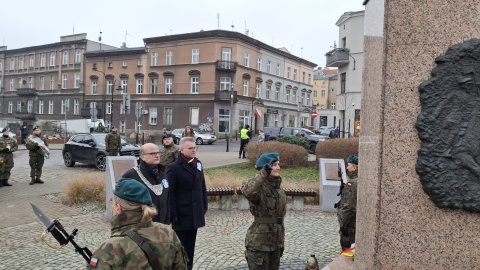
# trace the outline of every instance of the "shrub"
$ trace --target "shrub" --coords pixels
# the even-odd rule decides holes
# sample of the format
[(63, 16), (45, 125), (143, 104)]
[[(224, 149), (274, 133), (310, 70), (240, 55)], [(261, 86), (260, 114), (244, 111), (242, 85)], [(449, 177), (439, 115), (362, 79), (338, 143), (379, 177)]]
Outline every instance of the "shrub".
[(309, 142), (305, 139), (301, 137), (293, 136), (286, 136), (279, 138), (277, 141), (295, 145), (298, 145), (306, 149), (307, 151), (309, 148)]
[(257, 159), (263, 154), (267, 152), (278, 152), (280, 157), (280, 161), (281, 167), (290, 168), (295, 168), (305, 166), (307, 166), (308, 156), (308, 151), (304, 148), (300, 146), (277, 141), (269, 141), (262, 143), (251, 143), (246, 146), (247, 157), (250, 163), (250, 164), (254, 165)]
[(105, 177), (104, 173), (100, 172), (90, 172), (86, 173), (77, 175), (73, 175), (71, 179), (66, 185), (64, 192), (62, 196), (62, 202), (68, 205), (81, 204), (88, 202), (94, 202), (104, 206), (105, 208), (106, 192), (105, 181)]
[(359, 151), (359, 138), (341, 138), (339, 139), (331, 139), (327, 140), (317, 143), (316, 150), (316, 156), (317, 160), (320, 158), (329, 158), (342, 159), (346, 160), (349, 155), (358, 155)]

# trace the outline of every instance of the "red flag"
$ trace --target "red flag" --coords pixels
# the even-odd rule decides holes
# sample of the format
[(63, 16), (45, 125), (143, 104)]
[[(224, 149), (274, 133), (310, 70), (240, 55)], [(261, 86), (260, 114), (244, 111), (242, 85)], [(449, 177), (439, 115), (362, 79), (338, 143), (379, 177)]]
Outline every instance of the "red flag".
[(260, 109), (255, 109), (255, 113), (257, 117), (257, 118), (261, 118), (263, 113), (264, 112)]

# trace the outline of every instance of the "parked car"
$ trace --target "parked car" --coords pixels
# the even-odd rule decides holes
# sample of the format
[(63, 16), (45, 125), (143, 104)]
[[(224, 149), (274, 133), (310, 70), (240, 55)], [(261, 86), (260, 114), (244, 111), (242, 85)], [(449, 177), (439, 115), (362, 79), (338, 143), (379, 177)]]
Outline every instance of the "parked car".
[[(11, 131), (9, 133), (9, 137), (12, 138), (16, 138), (16, 133), (15, 133)], [(3, 127), (0, 127), (0, 131), (3, 130)]]
[(265, 127), (264, 129), (265, 137), (265, 141), (276, 140), (282, 137), (289, 136), (297, 136), (303, 138), (309, 142), (309, 152), (313, 154), (315, 153), (316, 144), (320, 141), (323, 141), (330, 138), (327, 136), (317, 135), (308, 129), (304, 128), (286, 127)]
[[(195, 141), (197, 145), (202, 144), (200, 145), (207, 144), (213, 144), (217, 139), (215, 135), (207, 133), (201, 132), (198, 130), (194, 129), (194, 135)], [(182, 138), (182, 134), (184, 130), (185, 129), (174, 129), (172, 132), (176, 137), (180, 139)]]
[[(64, 160), (64, 164), (68, 167), (74, 166), (76, 162), (95, 165), (98, 170), (104, 171), (106, 168), (106, 158), (107, 154), (105, 146), (105, 138), (107, 134), (103, 133), (96, 133), (92, 134), (88, 133), (78, 133), (73, 135), (72, 135), (68, 142), (64, 144), (62, 155)], [(132, 156), (139, 157), (140, 147), (136, 145), (127, 143), (123, 138), (121, 140), (122, 144), (122, 148), (120, 152), (120, 156)]]

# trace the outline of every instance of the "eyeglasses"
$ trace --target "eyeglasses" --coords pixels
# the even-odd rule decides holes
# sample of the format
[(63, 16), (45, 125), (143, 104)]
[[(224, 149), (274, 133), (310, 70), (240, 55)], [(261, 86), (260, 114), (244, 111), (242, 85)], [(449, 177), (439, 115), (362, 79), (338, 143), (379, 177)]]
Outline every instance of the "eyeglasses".
[(144, 153), (144, 155), (156, 156), (161, 154), (159, 153), (161, 152), (152, 152), (150, 153)]
[(194, 146), (196, 147), (194, 147), (185, 148), (191, 151), (196, 150), (198, 150), (198, 147)]

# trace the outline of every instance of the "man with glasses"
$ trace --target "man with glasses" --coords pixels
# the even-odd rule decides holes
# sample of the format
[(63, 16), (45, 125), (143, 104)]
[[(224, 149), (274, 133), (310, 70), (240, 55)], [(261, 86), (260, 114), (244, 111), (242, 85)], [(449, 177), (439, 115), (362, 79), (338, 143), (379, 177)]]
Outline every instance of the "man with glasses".
[(194, 137), (185, 137), (180, 140), (180, 154), (179, 158), (168, 166), (166, 174), (170, 187), (170, 199), (172, 228), (176, 233), (185, 249), (189, 258), (188, 269), (192, 269), (197, 231), (198, 228), (205, 226), (205, 216), (208, 206), (203, 164), (196, 158), (197, 149)]
[(158, 146), (152, 143), (147, 143), (142, 146), (140, 150), (140, 161), (139, 165), (127, 171), (122, 177), (125, 178), (132, 178), (144, 184), (148, 189), (153, 202), (157, 209), (158, 213), (153, 219), (153, 221), (165, 224), (170, 224), (170, 212), (169, 189), (169, 184), (165, 177), (165, 167), (160, 164), (160, 152)]

